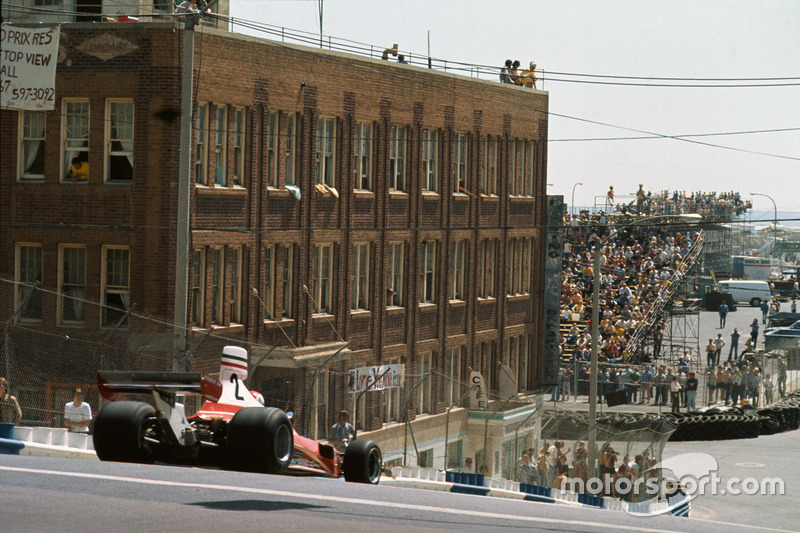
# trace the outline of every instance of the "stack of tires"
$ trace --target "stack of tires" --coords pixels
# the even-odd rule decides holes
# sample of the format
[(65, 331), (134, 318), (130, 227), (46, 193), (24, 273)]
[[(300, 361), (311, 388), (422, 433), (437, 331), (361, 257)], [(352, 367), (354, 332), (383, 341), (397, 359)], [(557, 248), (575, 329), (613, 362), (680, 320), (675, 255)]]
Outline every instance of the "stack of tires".
[(668, 440), (677, 441), (719, 440), (750, 438), (793, 430), (800, 428), (800, 393), (796, 393), (779, 402), (763, 408), (745, 413), (740, 407), (725, 407), (708, 409), (700, 413), (665, 414), (664, 417), (677, 427)]

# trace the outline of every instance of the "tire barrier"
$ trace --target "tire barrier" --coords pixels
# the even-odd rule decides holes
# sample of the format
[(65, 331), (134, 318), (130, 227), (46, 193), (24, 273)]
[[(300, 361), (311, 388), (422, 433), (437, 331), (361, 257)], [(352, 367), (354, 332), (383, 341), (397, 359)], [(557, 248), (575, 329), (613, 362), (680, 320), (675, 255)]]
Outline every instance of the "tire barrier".
[(800, 428), (800, 394), (796, 393), (774, 404), (756, 410), (750, 409), (746, 412), (740, 407), (711, 408), (699, 413), (666, 414), (662, 416), (677, 427), (670, 437), (668, 441), (693, 441), (755, 438), (761, 435), (770, 435)]

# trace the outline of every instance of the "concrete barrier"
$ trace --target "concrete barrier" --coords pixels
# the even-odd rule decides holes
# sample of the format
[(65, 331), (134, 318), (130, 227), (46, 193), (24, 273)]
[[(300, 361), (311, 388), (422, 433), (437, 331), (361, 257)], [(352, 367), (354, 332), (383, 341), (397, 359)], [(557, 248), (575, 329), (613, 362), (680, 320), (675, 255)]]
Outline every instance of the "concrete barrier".
[(11, 452), (8, 447), (0, 447), (0, 453), (15, 453), (21, 455), (35, 455), (77, 458), (97, 460), (93, 445), (92, 437), (88, 434), (70, 433), (64, 428), (26, 427), (15, 427), (13, 440), (17, 448), (17, 452)]

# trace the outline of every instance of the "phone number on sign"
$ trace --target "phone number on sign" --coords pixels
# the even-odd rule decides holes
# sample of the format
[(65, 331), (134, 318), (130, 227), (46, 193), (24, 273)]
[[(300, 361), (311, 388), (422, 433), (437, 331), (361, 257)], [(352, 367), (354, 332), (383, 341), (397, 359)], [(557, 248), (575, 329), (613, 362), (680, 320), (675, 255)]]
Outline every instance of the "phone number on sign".
[(10, 88), (8, 83), (0, 85), (2, 92), (10, 96), (12, 100), (46, 101), (53, 101), (55, 92), (53, 88)]

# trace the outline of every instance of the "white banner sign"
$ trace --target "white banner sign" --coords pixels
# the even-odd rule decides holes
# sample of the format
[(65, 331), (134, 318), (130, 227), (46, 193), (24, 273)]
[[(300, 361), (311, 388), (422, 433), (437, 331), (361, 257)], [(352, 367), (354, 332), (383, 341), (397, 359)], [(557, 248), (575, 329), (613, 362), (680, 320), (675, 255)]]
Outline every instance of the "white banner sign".
[(470, 400), (470, 409), (488, 409), (488, 398), (486, 394), (486, 390), (483, 376), (480, 372), (473, 371), (469, 377), (471, 389)]
[(33, 110), (53, 110), (55, 103), (55, 80), (60, 31), (60, 26), (33, 28), (16, 27), (9, 24), (3, 24), (0, 28), (0, 107), (8, 109)]
[(402, 387), (404, 382), (404, 364), (393, 364), (378, 366), (362, 367), (350, 370), (348, 389), (348, 393), (358, 393), (368, 389), (372, 391), (378, 391), (386, 389)]

